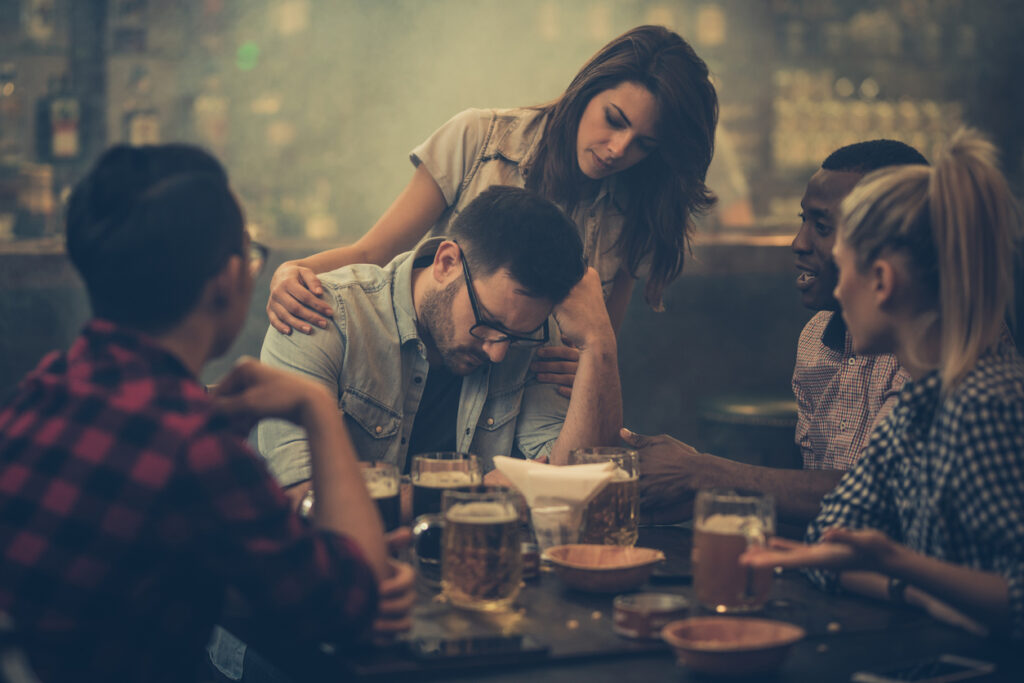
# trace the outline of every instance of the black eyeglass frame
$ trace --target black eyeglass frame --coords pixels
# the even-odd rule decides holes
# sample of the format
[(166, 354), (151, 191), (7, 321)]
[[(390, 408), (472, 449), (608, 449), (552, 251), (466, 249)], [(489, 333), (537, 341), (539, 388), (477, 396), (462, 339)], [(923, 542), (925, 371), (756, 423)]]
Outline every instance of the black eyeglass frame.
[[(481, 318), (480, 311), (481, 307), (477, 299), (468, 263), (461, 245), (459, 245), (460, 258), (468, 294), (475, 320), (475, 324), (470, 329), (470, 334), (475, 338), (485, 342), (494, 343), (503, 343), (508, 342), (511, 346), (524, 347), (536, 347), (546, 344), (549, 340), (549, 326), (547, 317), (540, 327), (543, 333), (542, 338), (530, 337), (515, 334), (495, 323), (486, 321)], [(481, 329), (499, 333), (500, 337), (492, 337), (480, 336)]]

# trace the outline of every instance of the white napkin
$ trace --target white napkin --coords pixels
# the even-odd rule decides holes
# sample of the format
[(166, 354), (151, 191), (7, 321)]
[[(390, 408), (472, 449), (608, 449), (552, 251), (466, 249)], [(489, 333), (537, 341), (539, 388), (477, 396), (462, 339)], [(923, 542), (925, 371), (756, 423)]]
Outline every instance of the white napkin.
[(564, 504), (577, 505), (584, 505), (592, 498), (613, 478), (616, 467), (614, 462), (559, 466), (502, 456), (494, 456), (494, 464), (524, 496), (529, 506), (533, 507), (538, 500), (543, 498), (547, 502), (556, 500)]
[(583, 513), (586, 506), (615, 475), (616, 467), (614, 462), (561, 466), (557, 466), (501, 456), (495, 456), (494, 466), (503, 473), (523, 495), (529, 505), (535, 534), (539, 548), (542, 552), (553, 546), (578, 542)]

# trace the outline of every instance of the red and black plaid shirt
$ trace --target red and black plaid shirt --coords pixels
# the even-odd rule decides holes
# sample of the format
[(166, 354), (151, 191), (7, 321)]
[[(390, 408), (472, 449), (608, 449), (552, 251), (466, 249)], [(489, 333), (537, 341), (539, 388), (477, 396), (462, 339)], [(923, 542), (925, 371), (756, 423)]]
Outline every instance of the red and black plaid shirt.
[(365, 637), (376, 609), (377, 588), (370, 569), (351, 540), (314, 529), (291, 512), (285, 497), (237, 428), (211, 413), (209, 398), (185, 367), (174, 357), (140, 335), (103, 321), (92, 321), (67, 353), (52, 353), (23, 381), (13, 399), (0, 412), (0, 609), (11, 617), (42, 680), (189, 680), (194, 678), (210, 629), (219, 616), (226, 585), (236, 586), (260, 614), (287, 626), (290, 635), (351, 643)]

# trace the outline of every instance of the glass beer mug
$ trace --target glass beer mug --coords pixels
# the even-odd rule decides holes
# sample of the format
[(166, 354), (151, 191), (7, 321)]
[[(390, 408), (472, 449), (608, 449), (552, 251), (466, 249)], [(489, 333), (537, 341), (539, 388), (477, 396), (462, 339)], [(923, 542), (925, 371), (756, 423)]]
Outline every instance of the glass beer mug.
[(469, 492), (446, 490), (442, 495), (442, 513), (420, 516), (413, 533), (418, 537), (429, 528), (442, 527), (441, 560), (441, 590), (453, 606), (482, 611), (495, 611), (511, 605), (521, 588), (522, 566), (519, 530), (520, 514), (518, 495), (507, 491), (485, 491)]
[(400, 475), (397, 467), (393, 464), (381, 462), (361, 462), (363, 478), (370, 496), (377, 505), (384, 527), (385, 531), (392, 531), (400, 525), (401, 510), (400, 501)]
[(574, 449), (570, 452), (568, 465), (614, 462), (616, 466), (612, 478), (588, 505), (584, 513), (580, 543), (632, 546), (636, 544), (638, 537), (638, 487), (639, 473), (637, 452), (626, 448), (607, 447)]
[(692, 556), (694, 592), (699, 603), (704, 607), (719, 613), (751, 612), (761, 609), (766, 602), (772, 581), (772, 570), (768, 568), (756, 569), (740, 565), (739, 558), (751, 545), (764, 546), (775, 530), (774, 500), (765, 494), (712, 489), (699, 491), (695, 504)]
[(414, 455), (411, 465), (410, 476), (413, 489), (413, 519), (423, 514), (438, 513), (441, 509), (441, 497), (444, 490), (455, 489), (467, 491), (482, 484), (482, 471), (479, 459), (474, 455), (456, 452), (434, 452)]

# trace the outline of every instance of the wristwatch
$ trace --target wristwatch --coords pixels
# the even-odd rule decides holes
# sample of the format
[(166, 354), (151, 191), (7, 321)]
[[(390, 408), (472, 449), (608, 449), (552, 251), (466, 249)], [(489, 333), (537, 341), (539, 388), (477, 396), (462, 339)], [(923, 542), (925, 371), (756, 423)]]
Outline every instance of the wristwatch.
[(906, 582), (900, 578), (890, 576), (888, 582), (888, 596), (890, 601), (898, 603), (905, 603), (906, 601), (905, 593), (907, 588)]
[(312, 517), (315, 500), (313, 488), (309, 488), (303, 496), (300, 501), (298, 508), (298, 514), (302, 517), (308, 519)]

